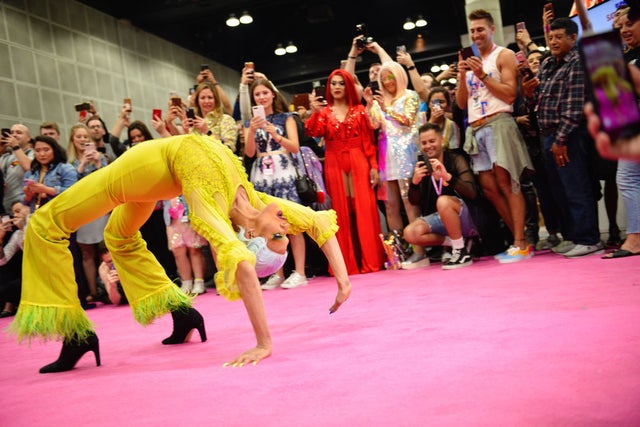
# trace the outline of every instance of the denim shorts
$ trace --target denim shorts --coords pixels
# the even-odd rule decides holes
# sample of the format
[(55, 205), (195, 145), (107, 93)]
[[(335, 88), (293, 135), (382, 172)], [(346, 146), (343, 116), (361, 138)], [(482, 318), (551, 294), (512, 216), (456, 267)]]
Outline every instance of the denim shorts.
[[(461, 224), (462, 233), (463, 237), (471, 237), (477, 235), (477, 232), (473, 223), (468, 207), (462, 199), (458, 198), (461, 201), (462, 205), (459, 216)], [(448, 236), (448, 233), (440, 217), (439, 213), (436, 212), (420, 218), (427, 223), (433, 233), (444, 236)]]

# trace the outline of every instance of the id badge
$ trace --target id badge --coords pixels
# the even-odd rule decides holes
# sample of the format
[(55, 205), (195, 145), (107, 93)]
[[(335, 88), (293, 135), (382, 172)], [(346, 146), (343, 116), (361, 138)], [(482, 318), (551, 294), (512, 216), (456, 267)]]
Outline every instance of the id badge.
[(274, 170), (273, 167), (273, 161), (271, 157), (267, 157), (263, 160), (262, 165), (262, 171), (265, 176), (268, 176), (273, 175)]

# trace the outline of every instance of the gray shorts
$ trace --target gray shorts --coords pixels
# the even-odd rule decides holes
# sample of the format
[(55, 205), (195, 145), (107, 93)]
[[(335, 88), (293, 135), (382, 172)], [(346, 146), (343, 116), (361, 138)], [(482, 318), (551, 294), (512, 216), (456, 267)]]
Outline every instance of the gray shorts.
[[(461, 201), (462, 205), (459, 216), (461, 224), (462, 233), (463, 237), (471, 237), (477, 235), (477, 232), (474, 225), (468, 208), (462, 199), (458, 198)], [(440, 217), (439, 213), (436, 212), (429, 215), (421, 217), (420, 218), (428, 224), (432, 233), (444, 236), (448, 236), (448, 233)]]

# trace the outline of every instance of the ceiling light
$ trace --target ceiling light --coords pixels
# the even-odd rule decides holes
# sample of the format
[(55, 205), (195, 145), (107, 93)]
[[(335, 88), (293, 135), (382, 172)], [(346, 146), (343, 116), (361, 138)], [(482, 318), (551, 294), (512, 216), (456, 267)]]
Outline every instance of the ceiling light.
[(409, 18), (408, 17), (403, 25), (403, 29), (409, 31), (409, 30), (413, 30), (415, 27), (415, 25), (411, 19)]
[(239, 22), (243, 24), (249, 24), (253, 22), (253, 19), (251, 15), (246, 11), (244, 11), (239, 19)]
[(418, 15), (418, 17), (415, 23), (415, 26), (418, 27), (423, 27), (427, 25), (427, 21), (421, 16), (423, 15)]
[(292, 42), (290, 41), (286, 47), (285, 49), (287, 53), (296, 53), (298, 50), (297, 46)]
[(281, 56), (285, 55), (287, 53), (286, 49), (281, 45), (283, 44), (278, 44), (274, 52), (276, 55)]
[(432, 73), (436, 73), (440, 72), (441, 68), (436, 64), (434, 64), (430, 69), (430, 70)]
[(240, 23), (240, 22), (236, 16), (235, 14), (230, 14), (229, 18), (226, 21), (226, 25), (230, 27), (235, 27), (239, 25)]
[(440, 68), (441, 71), (445, 71), (445, 70), (449, 69), (449, 68), (448, 64), (445, 63), (441, 65)]

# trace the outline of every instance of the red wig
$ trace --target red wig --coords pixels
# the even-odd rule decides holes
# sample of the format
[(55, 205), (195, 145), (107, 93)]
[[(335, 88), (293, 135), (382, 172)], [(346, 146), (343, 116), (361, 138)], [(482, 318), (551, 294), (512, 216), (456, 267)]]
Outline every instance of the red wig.
[(347, 102), (350, 107), (356, 106), (361, 104), (359, 97), (356, 90), (354, 79), (351, 74), (343, 69), (335, 69), (330, 75), (328, 79), (326, 93), (325, 97), (327, 100), (329, 105), (333, 105), (334, 100), (331, 94), (330, 86), (332, 78), (337, 75), (343, 77), (345, 84), (345, 93)]

